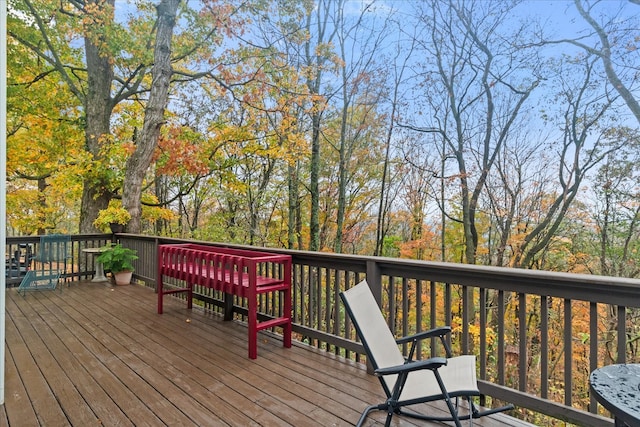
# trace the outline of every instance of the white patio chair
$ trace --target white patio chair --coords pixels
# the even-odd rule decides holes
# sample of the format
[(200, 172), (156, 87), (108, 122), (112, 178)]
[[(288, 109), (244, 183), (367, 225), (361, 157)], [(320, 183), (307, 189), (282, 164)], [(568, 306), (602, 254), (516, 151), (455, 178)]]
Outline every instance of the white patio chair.
[[(366, 355), (381, 383), (387, 398), (386, 402), (366, 407), (359, 420), (357, 426), (361, 426), (371, 411), (382, 410), (388, 412), (385, 425), (389, 426), (393, 415), (398, 414), (430, 421), (453, 421), (457, 427), (461, 426), (460, 420), (470, 420), (471, 425), (474, 418), (512, 409), (512, 405), (480, 412), (471, 401), (471, 397), (480, 395), (476, 379), (475, 355), (466, 355), (454, 357), (444, 337), (451, 332), (450, 327), (441, 327), (396, 340), (389, 329), (366, 281), (363, 281), (354, 287), (339, 294), (342, 300), (365, 349)], [(423, 360), (412, 360), (418, 340), (439, 337), (445, 348), (447, 357), (436, 357)], [(439, 400), (445, 400), (451, 416), (442, 417), (420, 414), (404, 407)], [(470, 411), (461, 415), (458, 411), (458, 400), (461, 396), (469, 401)], [(402, 354), (398, 346), (405, 343), (412, 343), (407, 360)]]

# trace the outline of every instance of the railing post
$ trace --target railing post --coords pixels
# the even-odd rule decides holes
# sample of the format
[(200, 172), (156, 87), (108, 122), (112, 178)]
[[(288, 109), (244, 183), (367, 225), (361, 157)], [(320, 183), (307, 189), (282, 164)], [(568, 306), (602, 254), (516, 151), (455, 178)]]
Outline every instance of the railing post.
[(382, 282), (380, 269), (378, 263), (374, 260), (367, 260), (366, 265), (366, 279), (369, 286), (371, 290), (373, 295), (377, 302), (379, 307), (382, 307)]
[(617, 364), (626, 364), (626, 306), (620, 305), (617, 308)]
[[(379, 307), (382, 307), (382, 277), (378, 263), (374, 260), (366, 260), (366, 279), (370, 289)], [(373, 375), (374, 371), (371, 362), (367, 360), (367, 373)]]
[[(160, 278), (161, 280), (161, 273), (159, 267), (160, 266), (156, 266), (156, 269), (153, 270), (155, 274), (154, 281), (155, 294), (156, 293), (158, 293), (159, 283)], [(155, 258), (158, 259), (159, 248), (160, 242), (158, 238), (155, 238), (154, 241), (155, 254)]]

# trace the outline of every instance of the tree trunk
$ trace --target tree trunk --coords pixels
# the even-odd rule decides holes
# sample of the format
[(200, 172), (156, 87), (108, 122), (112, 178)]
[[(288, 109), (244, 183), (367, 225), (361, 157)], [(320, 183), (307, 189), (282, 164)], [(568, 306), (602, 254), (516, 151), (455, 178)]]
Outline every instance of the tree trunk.
[(47, 185), (46, 178), (40, 178), (37, 180), (38, 190), (38, 207), (37, 214), (38, 212), (37, 223), (38, 224), (37, 233), (38, 235), (42, 235), (46, 233), (45, 225), (46, 223), (46, 217), (45, 213), (46, 207), (46, 200), (45, 193)]
[(312, 114), (312, 128), (310, 179), (311, 206), (310, 219), (310, 234), (309, 251), (319, 251), (319, 235), (320, 231), (319, 220), (319, 180), (320, 158), (320, 112)]
[[(111, 87), (114, 76), (113, 63), (112, 58), (104, 54), (95, 43), (101, 40), (95, 40), (90, 37), (85, 37), (85, 51), (87, 66), (88, 83), (86, 96), (83, 100), (85, 109), (86, 121), (85, 141), (87, 149), (95, 161), (100, 161), (100, 145), (110, 133), (110, 117), (114, 105), (111, 96)], [(81, 203), (80, 220), (80, 233), (94, 233), (100, 231), (92, 224), (100, 210), (106, 208), (112, 196), (110, 193), (104, 193), (103, 186), (89, 179), (84, 185)], [(116, 0), (100, 1), (92, 0), (97, 6), (104, 9), (110, 7), (112, 11)]]
[[(297, 236), (297, 225), (296, 214), (299, 204), (297, 163), (295, 166), (291, 165), (288, 166), (288, 208), (288, 229), (287, 248), (292, 249), (296, 248)], [(299, 246), (298, 249), (302, 249)]]
[(346, 74), (343, 69), (343, 92), (344, 100), (341, 121), (340, 143), (339, 148), (338, 194), (338, 199), (336, 225), (336, 237), (334, 245), (334, 252), (338, 253), (342, 253), (343, 231), (346, 207), (346, 198), (347, 164), (348, 164), (346, 152), (347, 138), (346, 134), (347, 120), (347, 115), (349, 106), (349, 102), (347, 98), (347, 83)]
[(154, 65), (152, 69), (152, 84), (144, 118), (143, 128), (134, 152), (127, 162), (123, 187), (123, 205), (129, 212), (132, 218), (126, 230), (133, 233), (139, 233), (141, 229), (141, 198), (143, 182), (157, 144), (168, 98), (168, 92), (172, 73), (171, 64), (171, 42), (176, 19), (177, 10), (180, 0), (163, 0), (157, 7), (158, 20), (154, 53)]
[[(320, 154), (320, 127), (326, 100), (321, 100), (319, 95), (322, 82), (322, 75), (324, 64), (330, 59), (316, 47), (328, 44), (332, 42), (336, 29), (330, 34), (326, 33), (330, 15), (331, 6), (336, 4), (326, 0), (318, 3), (316, 7), (312, 13), (317, 13), (318, 20), (316, 24), (316, 46), (312, 46), (311, 38), (305, 43), (305, 58), (306, 66), (313, 70), (313, 74), (308, 78), (306, 83), (313, 100), (310, 114), (312, 127), (311, 140), (310, 175), (310, 181), (309, 188), (311, 200), (309, 228), (309, 250), (317, 252), (320, 248), (319, 196)], [(313, 35), (311, 14), (307, 15), (306, 30)]]

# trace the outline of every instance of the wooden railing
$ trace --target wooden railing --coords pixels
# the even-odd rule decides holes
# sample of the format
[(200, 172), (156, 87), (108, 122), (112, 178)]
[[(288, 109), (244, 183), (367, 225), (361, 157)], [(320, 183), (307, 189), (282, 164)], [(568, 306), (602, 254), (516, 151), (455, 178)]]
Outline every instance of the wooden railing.
[[(290, 254), (293, 259), (293, 328), (298, 340), (315, 347), (359, 361), (364, 361), (363, 350), (339, 300), (338, 293), (366, 278), (380, 304), (391, 328), (397, 337), (447, 323), (453, 327), (452, 342), (454, 352), (478, 354), (480, 390), (488, 397), (487, 406), (494, 399), (512, 403), (521, 409), (522, 417), (538, 424), (550, 424), (546, 416), (580, 425), (614, 425), (589, 394), (588, 375), (596, 367), (613, 363), (640, 363), (640, 337), (635, 316), (640, 316), (640, 281), (620, 278), (384, 258), (261, 248), (261, 251)], [(118, 233), (117, 238), (125, 246), (137, 249), (140, 257), (136, 262), (135, 280), (148, 286), (155, 287), (156, 248), (158, 244), (186, 242), (183, 240)], [(202, 289), (196, 296), (206, 310), (222, 311), (222, 295)], [(424, 342), (419, 357), (426, 358), (436, 351), (434, 343)], [(235, 302), (234, 311), (241, 317), (247, 313), (240, 300)], [(225, 247), (248, 248), (240, 245), (212, 244)]]
[[(112, 235), (108, 234), (97, 234), (93, 235), (71, 235), (70, 261), (67, 266), (65, 278), (69, 280), (79, 280), (92, 277), (95, 272), (95, 255), (90, 254), (82, 251), (83, 249), (101, 247), (112, 241)], [(26, 237), (7, 237), (5, 250), (6, 270), (5, 274), (7, 286), (18, 286), (24, 273), (28, 267), (30, 256), (37, 255), (39, 250), (40, 240), (39, 236), (30, 236)]]

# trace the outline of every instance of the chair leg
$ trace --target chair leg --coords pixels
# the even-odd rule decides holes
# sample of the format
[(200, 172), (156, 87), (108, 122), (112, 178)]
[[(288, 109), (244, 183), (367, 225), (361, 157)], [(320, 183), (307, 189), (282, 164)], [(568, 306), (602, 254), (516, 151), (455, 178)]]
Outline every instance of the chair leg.
[(369, 406), (364, 410), (359, 419), (356, 425), (356, 427), (361, 427), (368, 416), (370, 412), (371, 412), (375, 410), (383, 410), (387, 409), (388, 405), (385, 403), (386, 404), (373, 405)]
[(393, 416), (393, 411), (389, 409), (386, 420), (385, 421), (385, 427), (390, 427), (392, 418)]
[(387, 415), (385, 422), (385, 427), (390, 427), (392, 418), (394, 414), (395, 413), (399, 413), (399, 409), (397, 405), (397, 400), (392, 398), (389, 398), (385, 404), (386, 405)]
[(478, 418), (489, 415), (506, 411), (515, 409), (515, 407), (512, 403), (504, 406), (492, 409), (483, 410), (483, 411), (478, 410), (474, 403), (470, 399), (470, 405), (472, 412), (472, 418)]
[(440, 388), (442, 392), (446, 403), (448, 407), (456, 427), (462, 427), (457, 413), (457, 409), (453, 405), (449, 396), (448, 392), (447, 392), (441, 377), (437, 369), (434, 369), (433, 372), (435, 376)]

